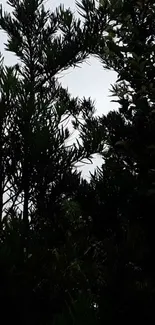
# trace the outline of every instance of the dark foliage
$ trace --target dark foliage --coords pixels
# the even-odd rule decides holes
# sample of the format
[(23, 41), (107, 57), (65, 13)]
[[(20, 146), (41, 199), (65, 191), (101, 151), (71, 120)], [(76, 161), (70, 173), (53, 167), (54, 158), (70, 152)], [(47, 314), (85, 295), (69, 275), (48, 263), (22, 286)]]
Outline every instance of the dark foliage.
[[(94, 1), (83, 1), (80, 7), (85, 14), (85, 18), (88, 26), (94, 28), (95, 23), (98, 29), (95, 52), (101, 59), (104, 66), (115, 70), (118, 74), (117, 82), (112, 88), (112, 93), (119, 105), (118, 111), (114, 111), (101, 118), (100, 128), (103, 129), (105, 148), (102, 152), (104, 160), (102, 168), (97, 170), (91, 181), (91, 191), (90, 202), (95, 197), (95, 203), (89, 206), (94, 225), (93, 229), (95, 235), (101, 241), (104, 248), (102, 252), (102, 263), (100, 257), (99, 261), (101, 265), (104, 284), (99, 294), (99, 310), (101, 322), (105, 321), (134, 321), (138, 322), (154, 320), (154, 304), (155, 300), (154, 289), (155, 282), (154, 273), (154, 253), (155, 249), (154, 232), (154, 204), (155, 200), (154, 177), (154, 141), (155, 133), (154, 96), (154, 28), (155, 6), (154, 1), (123, 1), (103, 1), (97, 6)], [(104, 30), (100, 21), (105, 21)]]
[[(97, 3), (93, 0), (84, 0), (76, 5), (84, 21), (76, 20), (70, 10), (64, 10), (62, 5), (54, 12), (46, 11), (42, 0), (9, 0), (13, 13), (0, 12), (0, 27), (8, 36), (6, 50), (13, 52), (18, 58), (19, 63), (12, 67), (5, 67), (1, 57), (0, 68), (0, 236), (0, 288), (1, 320), (6, 323), (42, 325), (47, 324), (110, 324), (114, 322), (150, 322), (155, 320), (154, 311), (155, 295), (154, 258), (155, 248), (154, 231), (155, 185), (155, 114), (154, 101), (155, 95), (154, 74), (155, 2), (150, 0), (135, 1), (131, 0), (104, 0)], [(58, 80), (58, 73), (82, 62), (91, 54), (98, 56), (105, 67), (116, 71), (118, 75), (117, 81), (112, 87), (112, 94), (119, 106), (117, 111), (110, 112), (105, 116), (96, 117), (94, 105), (90, 99), (73, 98)], [(90, 184), (83, 180), (75, 165), (85, 159), (90, 162), (94, 153), (100, 153), (103, 158), (103, 164), (91, 177)], [(78, 134), (76, 140), (69, 143), (72, 128)]]
[(82, 184), (81, 175), (76, 170), (76, 163), (81, 161), (85, 158), (90, 159), (95, 147), (84, 146), (81, 140), (77, 140), (68, 145), (71, 134), (70, 128), (65, 126), (67, 122), (73, 125), (73, 129), (80, 129), (77, 122), (81, 120), (80, 126), (83, 128), (89, 113), (89, 119), (93, 123), (94, 107), (91, 100), (72, 98), (68, 91), (62, 87), (58, 81), (57, 74), (67, 68), (83, 61), (86, 57), (84, 31), (79, 20), (76, 20), (70, 10), (64, 10), (61, 5), (54, 13), (46, 11), (41, 0), (8, 1), (13, 9), (12, 15), (1, 10), (0, 26), (8, 35), (6, 49), (15, 53), (20, 63), (13, 67), (5, 67), (1, 61), (0, 88), (1, 93), (0, 106), (0, 212), (1, 217), (0, 234), (0, 301), (2, 311), (1, 315), (6, 323), (15, 322), (19, 324), (48, 324), (57, 321), (57, 316), (65, 313), (72, 314), (77, 307), (79, 299), (85, 301), (89, 311), (93, 313), (93, 297), (91, 290), (92, 273), (96, 277), (95, 265), (92, 269), (92, 256), (87, 253), (92, 246), (92, 242), (89, 230), (92, 222), (84, 219), (77, 195)]

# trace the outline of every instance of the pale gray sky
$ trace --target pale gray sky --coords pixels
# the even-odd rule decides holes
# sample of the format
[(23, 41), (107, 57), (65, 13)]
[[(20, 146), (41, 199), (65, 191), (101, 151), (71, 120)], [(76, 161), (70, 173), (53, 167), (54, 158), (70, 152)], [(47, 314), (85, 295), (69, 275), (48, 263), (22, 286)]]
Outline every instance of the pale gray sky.
[[(111, 98), (109, 97), (110, 93), (109, 94), (110, 85), (114, 83), (116, 79), (116, 73), (108, 70), (108, 71), (104, 70), (100, 62), (95, 58), (91, 58), (83, 63), (80, 68), (70, 69), (62, 73), (61, 80), (62, 85), (68, 88), (69, 92), (74, 96), (84, 97), (91, 97), (95, 101), (97, 113), (100, 115), (103, 113), (107, 113), (110, 109), (115, 109), (116, 104), (110, 102)], [(77, 14), (76, 9), (75, 0), (66, 0), (62, 1), (56, 0), (45, 0), (45, 6), (51, 10), (63, 3), (66, 8), (70, 7), (75, 14)], [(15, 56), (8, 52), (4, 52), (4, 43), (6, 40), (6, 35), (0, 30), (0, 52), (5, 54), (5, 64), (10, 65), (15, 64), (16, 60)], [(89, 174), (89, 170), (93, 171), (95, 165), (100, 165), (102, 159), (96, 158), (93, 165), (87, 165), (82, 168), (83, 174), (87, 177)], [(8, 5), (6, 0), (1, 0), (0, 2), (5, 10), (9, 11), (11, 9)]]

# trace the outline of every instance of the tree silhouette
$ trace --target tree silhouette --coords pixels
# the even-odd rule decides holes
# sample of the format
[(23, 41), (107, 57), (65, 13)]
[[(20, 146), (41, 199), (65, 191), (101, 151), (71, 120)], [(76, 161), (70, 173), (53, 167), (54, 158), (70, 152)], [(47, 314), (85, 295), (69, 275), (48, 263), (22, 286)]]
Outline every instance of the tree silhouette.
[(86, 21), (87, 26), (92, 32), (94, 42), (94, 33), (96, 32), (96, 44), (94, 48), (89, 47), (89, 51), (96, 54), (101, 58), (104, 67), (115, 70), (118, 74), (117, 82), (112, 88), (112, 93), (119, 105), (118, 110), (109, 113), (101, 118), (99, 132), (103, 134), (102, 141), (104, 145), (101, 153), (104, 159), (103, 165), (92, 178), (91, 185), (90, 198), (95, 198), (95, 203), (89, 206), (94, 226), (94, 233), (102, 242), (104, 248), (101, 256), (104, 262), (99, 261), (102, 268), (102, 277), (105, 282), (99, 296), (99, 307), (101, 314), (101, 320), (129, 320), (141, 321), (154, 319), (153, 304), (155, 299), (154, 294), (154, 220), (153, 216), (154, 206), (154, 75), (154, 1), (134, 1), (103, 1), (97, 6), (95, 1), (83, 1), (79, 6), (80, 10)]
[[(91, 287), (90, 282), (95, 274), (95, 266), (91, 267), (93, 257), (86, 253), (92, 245), (92, 241), (89, 231), (91, 222), (84, 218), (78, 196), (83, 185), (80, 175), (75, 169), (76, 163), (84, 159), (90, 159), (95, 147), (86, 147), (80, 138), (70, 145), (66, 142), (70, 137), (70, 130), (64, 125), (64, 121), (70, 120), (74, 128), (78, 129), (81, 135), (89, 113), (89, 121), (94, 120), (94, 106), (91, 100), (72, 98), (68, 91), (62, 87), (58, 81), (57, 74), (62, 71), (83, 61), (87, 56), (85, 36), (85, 29), (81, 25), (80, 20), (76, 20), (70, 10), (64, 10), (62, 5), (54, 12), (46, 11), (41, 0), (13, 0), (9, 2), (13, 9), (12, 14), (4, 12), (1, 7), (0, 26), (8, 35), (6, 49), (14, 53), (19, 58), (19, 63), (13, 67), (1, 67), (0, 83), (1, 91), (1, 155), (0, 159), (1, 177), (1, 196), (1, 237), (0, 252), (1, 274), (1, 303), (6, 323), (14, 320), (18, 323), (43, 324), (54, 321), (56, 315), (65, 312), (69, 312), (70, 307), (79, 297), (86, 300), (91, 298)], [(2, 203), (6, 195), (5, 205)], [(7, 314), (6, 307), (10, 310)], [(96, 150), (98, 146), (96, 141)]]

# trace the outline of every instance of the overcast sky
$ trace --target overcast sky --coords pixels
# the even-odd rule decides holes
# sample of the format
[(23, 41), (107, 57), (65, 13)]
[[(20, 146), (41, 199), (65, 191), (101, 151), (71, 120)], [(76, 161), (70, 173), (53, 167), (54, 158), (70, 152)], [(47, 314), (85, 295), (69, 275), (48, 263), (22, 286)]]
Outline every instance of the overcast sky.
[[(95, 101), (96, 109), (99, 114), (106, 113), (110, 110), (115, 108), (115, 104), (110, 102), (111, 98), (110, 99), (109, 94), (110, 85), (114, 83), (116, 79), (116, 74), (113, 72), (104, 70), (100, 62), (95, 58), (91, 58), (83, 63), (80, 68), (70, 69), (62, 73), (61, 82), (63, 86), (68, 87), (69, 91), (73, 96), (86, 97), (91, 97)], [(45, 0), (45, 6), (51, 10), (55, 9), (55, 7), (60, 5), (62, 2), (66, 8), (70, 7), (75, 14), (77, 14), (76, 9), (75, 0), (66, 0), (62, 1), (56, 0)], [(6, 35), (0, 30), (0, 50), (5, 56), (5, 64), (10, 65), (14, 64), (16, 62), (16, 58), (11, 54), (7, 52), (4, 52), (4, 43), (6, 40)], [(93, 166), (88, 166), (83, 167), (83, 173), (86, 177), (89, 175), (88, 168), (93, 171), (95, 165), (101, 163), (100, 159), (96, 158)], [(6, 0), (1, 0), (0, 2), (7, 11), (10, 10)]]

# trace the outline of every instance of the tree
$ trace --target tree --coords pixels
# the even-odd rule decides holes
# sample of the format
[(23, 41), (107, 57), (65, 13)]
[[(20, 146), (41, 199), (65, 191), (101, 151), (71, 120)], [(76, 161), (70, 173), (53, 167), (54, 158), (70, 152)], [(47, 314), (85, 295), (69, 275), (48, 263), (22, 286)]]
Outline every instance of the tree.
[[(81, 62), (87, 57), (85, 35), (85, 29), (80, 25), (80, 20), (76, 20), (70, 10), (64, 10), (61, 5), (54, 13), (45, 10), (42, 0), (10, 0), (9, 3), (13, 9), (12, 15), (1, 10), (0, 21), (0, 26), (8, 35), (6, 49), (16, 54), (20, 63), (11, 68), (2, 68), (0, 79), (1, 93), (1, 107), (4, 101), (5, 115), (2, 120), (3, 134), (1, 138), (0, 150), (1, 186), (0, 198), (2, 203), (5, 188), (8, 196), (6, 208), (4, 210), (1, 202), (1, 242), (0, 246), (1, 274), (1, 305), (9, 309), (9, 313), (4, 315), (7, 322), (13, 319), (18, 323), (27, 324), (46, 324), (53, 321), (56, 315), (68, 311), (71, 305), (71, 301), (77, 301), (81, 289), (83, 297), (91, 296), (91, 288), (90, 281), (94, 271), (90, 269), (91, 257), (87, 252), (92, 245), (89, 229), (90, 220), (84, 220), (80, 204), (77, 200), (81, 185), (80, 174), (74, 170), (75, 164), (85, 158), (90, 158), (99, 142), (90, 147), (83, 144), (81, 140), (69, 146), (67, 142), (70, 136), (70, 130), (64, 126), (64, 121), (72, 120), (74, 128), (80, 126), (79, 130), (81, 134), (89, 114), (89, 122), (94, 121), (94, 106), (91, 100), (72, 98), (67, 90), (63, 89), (57, 78), (57, 73)], [(83, 232), (83, 241), (79, 238)]]
[[(153, 304), (155, 299), (154, 294), (154, 220), (153, 216), (154, 206), (154, 90), (154, 23), (155, 5), (154, 1), (134, 1), (103, 1), (97, 6), (95, 1), (82, 1), (81, 9), (85, 18), (87, 27), (92, 31), (93, 39), (96, 27), (96, 45), (93, 49), (89, 47), (90, 52), (94, 53), (100, 57), (104, 66), (115, 70), (118, 74), (118, 79), (112, 90), (113, 95), (117, 97), (116, 101), (119, 105), (118, 111), (110, 112), (107, 116), (103, 116), (100, 121), (100, 129), (104, 135), (102, 139), (105, 149), (101, 153), (104, 159), (103, 166), (92, 179), (92, 192), (91, 197), (95, 197), (95, 209), (90, 207), (91, 215), (94, 221), (96, 236), (101, 239), (104, 245), (103, 256), (107, 256), (102, 264), (102, 276), (106, 284), (99, 298), (99, 305), (104, 311), (101, 319), (111, 320), (111, 314), (114, 319), (126, 321), (126, 319), (147, 320), (154, 319)], [(108, 317), (105, 312), (105, 301), (109, 301), (110, 309)], [(104, 244), (108, 241), (108, 246)]]

